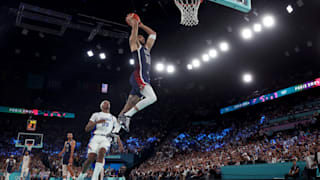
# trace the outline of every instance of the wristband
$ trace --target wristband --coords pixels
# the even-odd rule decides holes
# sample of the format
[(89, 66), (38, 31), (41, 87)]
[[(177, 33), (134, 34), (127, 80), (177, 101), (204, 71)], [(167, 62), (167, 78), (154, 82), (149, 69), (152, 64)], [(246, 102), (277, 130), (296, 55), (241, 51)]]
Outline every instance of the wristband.
[(156, 34), (150, 34), (149, 37), (150, 38), (154, 40), (156, 40)]

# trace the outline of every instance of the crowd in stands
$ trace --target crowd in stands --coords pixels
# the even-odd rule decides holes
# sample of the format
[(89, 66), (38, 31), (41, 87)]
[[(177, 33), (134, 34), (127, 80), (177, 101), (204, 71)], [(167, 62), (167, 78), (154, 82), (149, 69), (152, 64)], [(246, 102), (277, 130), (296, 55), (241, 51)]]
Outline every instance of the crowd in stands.
[[(151, 147), (156, 147), (156, 153), (150, 158), (132, 170), (130, 175), (132, 179), (139, 178), (161, 177), (168, 178), (182, 178), (221, 177), (221, 166), (264, 163), (275, 163), (289, 161), (293, 159), (304, 160), (308, 152), (313, 153), (318, 141), (320, 131), (311, 124), (316, 121), (306, 123), (302, 126), (298, 126), (293, 130), (289, 130), (267, 134), (262, 130), (271, 126), (275, 126), (294, 121), (311, 120), (313, 115), (309, 115), (298, 119), (292, 119), (275, 123), (270, 123), (275, 119), (320, 109), (320, 97), (315, 93), (311, 93), (311, 95), (271, 102), (256, 109), (250, 109), (240, 112), (241, 116), (237, 114), (223, 116), (218, 118), (214, 116), (211, 109), (216, 107), (207, 100), (200, 101), (196, 98), (190, 103), (186, 103), (177, 108), (175, 104), (182, 101), (167, 95), (164, 102), (155, 106), (148, 108), (148, 111), (143, 111), (134, 117), (130, 133), (121, 136), (125, 151), (121, 153), (115, 144), (111, 154), (128, 153), (138, 154)], [(44, 149), (32, 149), (32, 166), (31, 177), (35, 179), (42, 177), (61, 177), (61, 160), (57, 155), (63, 147), (67, 132), (73, 132), (75, 139), (78, 143), (74, 163), (75, 173), (79, 174), (87, 152), (87, 145), (90, 135), (84, 132), (83, 128), (88, 118), (86, 118), (82, 126), (76, 125), (71, 121), (65, 126), (63, 120), (52, 121), (45, 119), (41, 119), (38, 128), (40, 133), (44, 133)], [(16, 116), (6, 115), (0, 119), (0, 129), (3, 133), (0, 143), (0, 167), (9, 155), (14, 154), (19, 163), (22, 151), (14, 146), (15, 138), (20, 131), (25, 131), (26, 119), (20, 119)], [(106, 175), (113, 176), (117, 174), (114, 169), (108, 169)], [(89, 117), (91, 111), (85, 115)], [(198, 120), (206, 121), (204, 123)]]
[[(307, 119), (313, 120), (307, 123), (285, 131), (275, 132), (269, 136), (260, 130), (266, 126), (270, 125), (269, 120), (276, 118), (283, 117), (316, 110), (320, 110), (319, 101), (319, 96), (305, 98), (301, 103), (288, 104), (289, 102), (276, 103), (263, 108), (259, 114), (263, 115), (263, 119), (251, 120), (248, 115), (244, 120), (237, 116), (238, 121), (226, 122), (217, 129), (216, 124), (192, 125), (192, 124), (181, 132), (176, 133), (174, 137), (168, 138), (166, 142), (159, 148), (156, 154), (131, 172), (131, 178), (156, 178), (161, 177), (171, 179), (205, 178), (214, 177), (219, 178), (221, 175), (221, 166), (234, 165), (265, 163), (277, 163), (286, 162), (294, 160), (301, 161), (305, 161), (309, 153), (314, 155), (320, 145), (319, 116), (317, 112), (294, 121), (301, 121)], [(302, 99), (298, 98), (293, 101), (298, 101)]]

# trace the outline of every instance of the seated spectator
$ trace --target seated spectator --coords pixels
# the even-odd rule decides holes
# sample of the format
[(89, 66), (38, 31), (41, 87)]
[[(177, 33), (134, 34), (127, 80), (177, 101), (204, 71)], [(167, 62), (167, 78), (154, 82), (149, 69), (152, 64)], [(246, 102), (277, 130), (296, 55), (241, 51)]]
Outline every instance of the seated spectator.
[(299, 176), (299, 174), (300, 170), (298, 165), (297, 167), (296, 160), (295, 158), (293, 161), (293, 165), (290, 170), (288, 174), (285, 175), (285, 179), (289, 179), (287, 178), (292, 177), (294, 179), (298, 178)]

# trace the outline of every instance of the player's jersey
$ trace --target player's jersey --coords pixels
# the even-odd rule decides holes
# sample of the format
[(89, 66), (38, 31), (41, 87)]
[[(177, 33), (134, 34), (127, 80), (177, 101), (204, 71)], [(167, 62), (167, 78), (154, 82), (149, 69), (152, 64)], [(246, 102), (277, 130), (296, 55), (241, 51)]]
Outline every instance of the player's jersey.
[(7, 165), (6, 170), (7, 172), (11, 173), (15, 164), (16, 164), (16, 160), (14, 159), (7, 159), (6, 161)]
[(107, 135), (111, 134), (114, 128), (119, 126), (119, 124), (116, 119), (116, 117), (109, 113), (99, 112), (97, 112), (91, 115), (90, 121), (95, 122), (99, 121), (100, 120), (106, 120), (106, 122), (104, 123), (98, 123), (94, 128), (91, 133), (93, 135)]
[(133, 75), (136, 82), (140, 85), (150, 84), (150, 76), (151, 64), (151, 60), (150, 51), (145, 47), (141, 45), (140, 45), (139, 49), (133, 52), (132, 51), (133, 58), (135, 61), (135, 70), (132, 75)]
[(30, 156), (31, 155), (26, 156), (26, 155), (23, 156), (22, 169), (27, 168), (29, 168)]
[(65, 154), (63, 154), (68, 156), (69, 155), (70, 157), (71, 149), (71, 141), (66, 141), (65, 144)]
[(64, 165), (69, 164), (69, 160), (71, 155), (71, 150), (72, 142), (74, 141), (66, 141), (64, 147), (65, 145), (65, 152), (63, 158), (63, 163)]

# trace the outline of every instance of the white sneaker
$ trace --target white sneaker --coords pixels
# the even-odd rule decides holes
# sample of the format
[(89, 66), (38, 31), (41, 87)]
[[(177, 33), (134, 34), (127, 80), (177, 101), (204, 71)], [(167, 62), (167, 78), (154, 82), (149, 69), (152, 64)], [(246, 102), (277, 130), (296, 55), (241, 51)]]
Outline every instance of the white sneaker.
[(123, 115), (119, 115), (118, 119), (120, 122), (121, 126), (125, 131), (129, 132), (130, 119), (132, 119), (130, 117)]
[(129, 132), (130, 120), (132, 119), (130, 117), (126, 117), (125, 126), (128, 132)]

